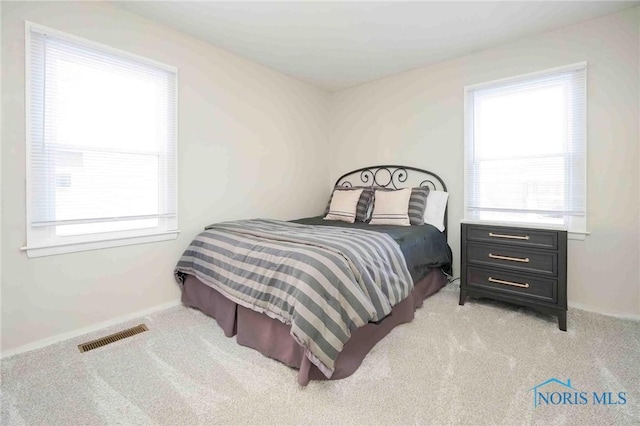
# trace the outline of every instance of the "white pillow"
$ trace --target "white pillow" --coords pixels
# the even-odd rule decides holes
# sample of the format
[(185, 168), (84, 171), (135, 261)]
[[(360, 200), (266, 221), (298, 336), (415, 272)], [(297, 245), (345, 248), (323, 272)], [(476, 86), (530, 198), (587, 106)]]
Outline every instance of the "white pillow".
[(427, 202), (424, 214), (424, 220), (425, 224), (430, 224), (436, 227), (439, 231), (443, 232), (446, 226), (445, 219), (445, 212), (447, 205), (448, 193), (443, 191), (431, 190), (427, 198)]
[(354, 223), (356, 216), (356, 212), (358, 203), (363, 190), (362, 188), (357, 190), (341, 191), (334, 191), (328, 214), (324, 218), (324, 220), (329, 220), (344, 221), (350, 223)]
[(380, 225), (384, 224), (393, 225), (410, 226), (410, 220), (408, 215), (409, 201), (412, 192), (411, 187), (394, 191), (384, 191), (376, 190), (374, 197), (374, 206), (372, 211), (370, 224), (375, 225)]

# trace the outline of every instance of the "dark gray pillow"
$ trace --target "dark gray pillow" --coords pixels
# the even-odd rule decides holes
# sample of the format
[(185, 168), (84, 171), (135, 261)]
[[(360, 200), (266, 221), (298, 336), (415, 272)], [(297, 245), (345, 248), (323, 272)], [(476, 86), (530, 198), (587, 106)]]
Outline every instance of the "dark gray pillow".
[[(373, 199), (373, 191), (371, 187), (352, 187), (336, 186), (334, 190), (352, 190), (363, 189), (363, 190), (358, 202), (356, 212), (356, 221), (362, 222), (366, 222), (368, 219), (369, 207)], [(333, 196), (333, 190), (330, 198), (324, 213), (325, 217), (328, 214)]]
[[(413, 187), (410, 198), (408, 208), (408, 214), (411, 225), (424, 225), (424, 214), (426, 207), (427, 200), (430, 189), (427, 187)], [(372, 187), (373, 190), (393, 191), (397, 189), (381, 187)], [(375, 205), (375, 198), (373, 202)]]

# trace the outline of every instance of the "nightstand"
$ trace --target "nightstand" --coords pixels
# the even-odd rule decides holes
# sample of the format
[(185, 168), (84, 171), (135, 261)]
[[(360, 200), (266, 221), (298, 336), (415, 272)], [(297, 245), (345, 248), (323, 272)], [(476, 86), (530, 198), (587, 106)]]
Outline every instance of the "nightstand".
[(461, 223), (461, 254), (460, 305), (464, 305), (467, 296), (474, 297), (485, 297), (530, 307), (541, 312), (557, 316), (560, 330), (566, 331), (567, 295), (567, 231), (509, 226), (500, 226), (469, 223)]

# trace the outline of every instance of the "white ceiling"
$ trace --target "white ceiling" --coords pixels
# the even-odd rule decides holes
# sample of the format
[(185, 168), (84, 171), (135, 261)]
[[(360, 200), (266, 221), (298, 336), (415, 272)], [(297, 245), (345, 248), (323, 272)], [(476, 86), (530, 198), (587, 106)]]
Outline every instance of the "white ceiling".
[(288, 2), (208, 2), (118, 1), (113, 4), (211, 43), (234, 53), (330, 91), (336, 91), (415, 68), (457, 57), (501, 44), (628, 8), (640, 3), (619, 1), (517, 2), (494, 1), (450, 2), (335, 2), (310, 1)]

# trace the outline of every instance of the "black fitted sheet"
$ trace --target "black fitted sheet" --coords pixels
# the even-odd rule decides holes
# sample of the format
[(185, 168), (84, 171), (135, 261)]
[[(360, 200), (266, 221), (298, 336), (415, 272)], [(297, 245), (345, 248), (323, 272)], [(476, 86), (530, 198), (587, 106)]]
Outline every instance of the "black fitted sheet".
[(434, 268), (440, 268), (447, 274), (451, 275), (452, 252), (447, 243), (445, 235), (432, 225), (397, 226), (393, 225), (373, 225), (361, 222), (352, 223), (324, 220), (322, 216), (298, 219), (291, 221), (300, 224), (354, 228), (386, 233), (397, 242), (404, 256), (414, 283), (422, 279)]

